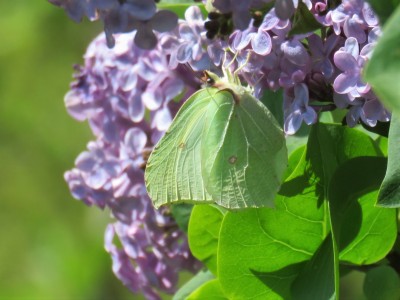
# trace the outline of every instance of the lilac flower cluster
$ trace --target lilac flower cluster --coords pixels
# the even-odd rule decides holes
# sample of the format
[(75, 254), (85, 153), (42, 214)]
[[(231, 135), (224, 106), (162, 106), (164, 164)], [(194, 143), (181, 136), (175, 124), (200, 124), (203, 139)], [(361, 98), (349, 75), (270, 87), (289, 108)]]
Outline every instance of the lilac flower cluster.
[[(254, 88), (256, 96), (260, 96), (265, 89), (276, 90), (280, 88), (284, 88), (284, 112), (285, 118), (284, 129), (287, 134), (294, 134), (300, 127), (303, 121), (309, 125), (317, 121), (317, 113), (326, 110), (332, 110), (337, 107), (349, 109), (346, 119), (348, 125), (354, 127), (360, 120), (368, 126), (375, 126), (379, 120), (383, 122), (390, 120), (390, 114), (381, 104), (369, 85), (363, 82), (361, 76), (364, 65), (370, 59), (374, 45), (380, 33), (377, 18), (368, 4), (362, 0), (344, 0), (335, 10), (328, 10), (327, 1), (312, 0), (305, 3), (317, 20), (325, 26), (321, 36), (314, 33), (308, 33), (288, 37), (292, 24), (290, 20), (279, 18), (277, 8), (272, 9), (267, 13), (259, 26), (252, 20), (247, 28), (243, 30), (237, 30), (229, 37), (229, 47), (231, 52), (235, 54), (238, 65), (246, 64), (241, 70), (241, 74), (244, 80)], [(295, 8), (298, 1), (292, 1)]]
[(157, 38), (153, 31), (164, 32), (172, 30), (177, 25), (177, 18), (176, 14), (170, 11), (164, 10), (157, 12), (155, 1), (151, 0), (49, 0), (49, 2), (65, 9), (70, 18), (78, 22), (85, 16), (92, 21), (100, 19), (104, 22), (104, 28), (107, 38), (107, 45), (112, 48), (115, 43), (113, 34), (135, 31), (136, 33), (134, 40), (137, 46), (144, 49), (153, 49), (157, 43)]
[[(85, 56), (85, 65), (77, 68), (76, 79), (64, 100), (70, 114), (80, 121), (87, 120), (97, 139), (88, 144), (88, 150), (79, 155), (75, 163), (76, 167), (64, 175), (74, 197), (83, 201), (88, 205), (95, 205), (101, 208), (108, 207), (117, 221), (108, 227), (106, 233), (106, 250), (111, 254), (113, 261), (113, 269), (118, 278), (134, 292), (141, 292), (149, 299), (159, 299), (157, 291), (172, 293), (176, 287), (179, 272), (183, 270), (195, 271), (199, 266), (190, 253), (184, 233), (179, 229), (168, 209), (156, 211), (148, 198), (144, 184), (144, 169), (146, 157), (154, 144), (168, 127), (179, 105), (174, 99), (184, 100), (198, 88), (198, 83), (183, 68), (169, 69), (166, 55), (158, 47), (150, 51), (141, 50), (132, 42), (132, 34), (116, 35), (116, 46), (110, 50), (106, 45), (106, 39), (103, 33), (90, 44)], [(119, 238), (122, 248), (118, 248), (113, 242), (114, 235)]]

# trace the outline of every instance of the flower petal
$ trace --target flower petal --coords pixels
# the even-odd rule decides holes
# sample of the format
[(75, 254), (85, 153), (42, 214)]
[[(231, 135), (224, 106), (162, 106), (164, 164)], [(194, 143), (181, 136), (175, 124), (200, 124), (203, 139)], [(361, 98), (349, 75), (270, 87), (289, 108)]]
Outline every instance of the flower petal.
[(354, 57), (350, 54), (346, 52), (341, 51), (337, 51), (334, 55), (334, 62), (337, 67), (342, 71), (348, 71), (352, 73), (358, 72), (359, 68), (357, 62)]
[(144, 27), (144, 26), (137, 30), (134, 40), (135, 44), (139, 47), (147, 50), (154, 49), (157, 44), (157, 38), (150, 27)]
[(350, 76), (346, 74), (342, 73), (334, 80), (334, 82), (333, 86), (336, 92), (340, 94), (344, 94), (348, 93), (352, 90), (353, 90), (355, 86), (357, 83), (357, 78), (353, 76)]
[(254, 36), (251, 41), (252, 49), (253, 47), (254, 52), (260, 55), (266, 55), (270, 53), (272, 48), (271, 38), (270, 37), (268, 33), (263, 31), (259, 30)]
[(123, 9), (126, 11), (135, 18), (142, 21), (148, 20), (152, 18), (156, 12), (156, 6), (154, 1), (142, 0), (131, 0), (124, 2), (123, 7)]

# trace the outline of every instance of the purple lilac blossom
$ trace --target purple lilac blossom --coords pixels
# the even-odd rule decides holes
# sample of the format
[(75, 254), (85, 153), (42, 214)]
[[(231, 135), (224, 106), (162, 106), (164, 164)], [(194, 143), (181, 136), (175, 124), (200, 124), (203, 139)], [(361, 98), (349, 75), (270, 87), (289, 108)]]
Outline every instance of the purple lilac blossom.
[(308, 125), (315, 123), (317, 119), (317, 114), (314, 109), (308, 106), (309, 96), (308, 87), (302, 83), (295, 85), (293, 89), (286, 90), (284, 97), (284, 105), (285, 109), (284, 113), (285, 117), (284, 130), (288, 135), (294, 134), (300, 127), (303, 121)]
[[(235, 54), (237, 61), (237, 66), (245, 65), (239, 73), (245, 82), (254, 88), (255, 97), (260, 97), (265, 89), (277, 90), (283, 88), (286, 99), (284, 102), (285, 127), (286, 134), (294, 134), (303, 120), (308, 125), (315, 123), (317, 119), (311, 111), (314, 108), (315, 112), (334, 109), (335, 105), (340, 108), (349, 108), (357, 106), (349, 111), (348, 120), (353, 120), (347, 124), (354, 127), (359, 120), (370, 126), (375, 126), (377, 121), (389, 121), (390, 115), (379, 102), (371, 90), (370, 86), (362, 81), (361, 75), (365, 64), (371, 56), (374, 45), (380, 33), (377, 19), (369, 5), (362, 0), (346, 0), (334, 10), (327, 11), (327, 1), (303, 1), (318, 21), (327, 27), (324, 31), (323, 37), (313, 33), (309, 33), (288, 37), (288, 33), (291, 27), (291, 21), (278, 18), (279, 13), (277, 8), (270, 10), (265, 16), (260, 26), (255, 28), (252, 21), (246, 29), (233, 31), (229, 39), (230, 51)], [(301, 104), (293, 91), (299, 87), (307, 87), (308, 93), (302, 93)], [(289, 0), (274, 3), (280, 5), (298, 6), (298, 1)], [(326, 106), (313, 105), (312, 101), (327, 102)], [(300, 107), (304, 108), (308, 115), (299, 114)], [(380, 110), (375, 114), (371, 113), (372, 107)]]
[[(362, 80), (362, 76), (363, 69), (366, 63), (370, 58), (372, 54), (374, 46), (380, 34), (380, 30), (377, 18), (371, 9), (368, 3), (360, 0), (354, 0), (350, 1), (345, 1), (334, 10), (330, 12), (326, 15), (327, 23), (332, 24), (333, 28), (337, 34), (340, 34), (342, 27), (344, 33), (347, 38), (342, 47), (335, 52), (333, 59), (334, 63), (337, 68), (336, 75), (333, 84), (335, 94), (333, 98), (337, 106), (343, 108), (350, 108), (346, 118), (347, 124), (352, 127), (356, 125), (360, 120), (367, 125), (372, 127), (376, 125), (377, 121), (386, 122), (390, 120), (390, 114), (379, 101), (369, 85)], [(358, 22), (352, 22), (355, 18)]]
[(78, 22), (85, 16), (92, 21), (100, 19), (104, 22), (104, 29), (107, 39), (107, 46), (112, 47), (115, 45), (114, 34), (135, 31), (136, 33), (134, 40), (136, 45), (143, 49), (153, 49), (157, 43), (157, 38), (153, 31), (166, 32), (171, 30), (177, 25), (177, 17), (175, 13), (163, 10), (157, 12), (155, 1), (150, 0), (57, 0), (49, 0), (49, 2), (66, 10), (69, 17)]
[(206, 38), (206, 33), (204, 27), (204, 20), (200, 9), (196, 6), (192, 6), (187, 9), (185, 13), (185, 20), (180, 20), (174, 35), (164, 35), (160, 41), (164, 51), (170, 55), (169, 66), (170, 68), (175, 69), (180, 64), (184, 64), (188, 63), (195, 71), (211, 69), (212, 63), (206, 49), (208, 45), (213, 42)]
[(376, 16), (368, 3), (362, 0), (343, 0), (341, 5), (340, 5), (335, 9), (327, 14), (326, 20), (328, 24), (332, 25), (335, 32), (338, 36), (342, 30), (347, 38), (352, 37), (357, 39), (357, 41), (361, 44), (367, 41), (367, 30), (374, 27), (378, 26), (378, 20)]
[[(71, 90), (65, 97), (66, 106), (71, 115), (80, 121), (87, 120), (97, 140), (88, 143), (88, 149), (77, 157), (74, 168), (64, 174), (73, 196), (86, 204), (110, 209), (116, 221), (107, 228), (105, 245), (113, 260), (113, 269), (117, 277), (134, 292), (141, 292), (149, 299), (160, 299), (157, 292), (173, 293), (176, 288), (179, 272), (183, 270), (194, 271), (199, 268), (199, 264), (190, 254), (185, 234), (180, 230), (167, 209), (156, 211), (147, 195), (144, 183), (144, 172), (145, 156), (168, 127), (180, 104), (172, 100), (179, 95), (183, 101), (198, 88), (198, 84), (184, 68), (179, 67), (172, 71), (168, 66), (168, 58), (158, 45), (154, 50), (147, 51), (139, 48), (133, 42), (134, 33), (115, 35), (116, 45), (110, 50), (106, 45), (106, 38), (103, 33), (91, 43), (85, 55), (85, 65), (77, 68), (76, 81), (72, 83)], [(118, 238), (123, 248), (118, 248), (112, 241)]]

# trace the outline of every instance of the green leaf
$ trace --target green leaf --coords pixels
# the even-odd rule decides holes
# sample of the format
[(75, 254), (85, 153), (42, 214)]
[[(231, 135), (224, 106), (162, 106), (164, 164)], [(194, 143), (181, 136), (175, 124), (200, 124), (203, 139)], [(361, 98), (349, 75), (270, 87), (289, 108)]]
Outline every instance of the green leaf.
[(296, 167), (298, 167), (298, 163), (299, 163), (301, 159), (305, 159), (302, 157), (305, 156), (306, 150), (306, 145), (304, 145), (298, 148), (293, 151), (290, 157), (290, 161), (286, 170), (284, 174), (284, 182), (286, 182), (289, 176), (291, 176), (295, 171)]
[(210, 271), (215, 275), (217, 274), (217, 249), (221, 224), (224, 216), (222, 212), (216, 207), (209, 205), (198, 205), (193, 208), (192, 215), (190, 219), (188, 236), (190, 249), (194, 256), (205, 264)]
[(368, 300), (377, 300), (375, 299), (384, 300), (396, 300), (400, 298), (400, 280), (399, 276), (396, 271), (392, 268), (388, 266), (379, 266), (368, 271), (364, 283), (364, 287), (363, 287), (365, 295)]
[(379, 192), (377, 203), (378, 206), (387, 207), (400, 207), (400, 113), (393, 113), (391, 123), (389, 131), (388, 152), (388, 163), (386, 173)]
[(239, 79), (231, 78), (232, 74), (228, 73), (222, 81), (214, 74), (208, 73), (214, 87), (202, 89), (190, 97), (181, 108), (164, 136), (155, 147), (148, 160), (145, 173), (146, 188), (156, 208), (164, 204), (181, 202), (194, 203), (214, 203), (231, 209), (251, 207), (272, 206), (275, 195), (279, 188), (284, 171), (287, 165), (287, 152), (284, 134), (274, 117), (264, 105), (250, 94), (248, 90), (237, 83)]
[(171, 206), (171, 210), (172, 214), (174, 218), (180, 229), (187, 233), (188, 230), (188, 225), (190, 217), (193, 207), (193, 205), (189, 204), (179, 204)]
[(292, 27), (290, 31), (289, 32), (289, 36), (294, 36), (292, 35), (307, 33), (312, 32), (323, 27), (323, 25), (316, 20), (314, 16), (303, 2), (299, 2), (298, 8), (296, 10), (293, 18)]
[[(400, 6), (397, 7), (393, 14), (384, 26), (382, 35), (374, 49), (373, 54), (365, 69), (364, 76), (365, 81), (371, 85), (373, 89), (385, 106), (398, 112), (400, 111), (400, 90), (398, 87), (398, 82), (400, 82), (400, 30), (398, 30), (398, 25), (400, 22)], [(386, 6), (386, 1), (381, 3)]]
[(339, 256), (340, 260), (349, 263), (360, 265), (375, 263), (385, 257), (392, 248), (397, 236), (397, 230), (396, 211), (392, 209), (380, 208), (374, 206), (378, 188), (383, 177), (386, 167), (386, 159), (382, 157), (358, 157), (347, 161), (340, 166), (336, 171), (331, 181), (329, 188), (329, 200), (331, 211), (331, 218), (340, 253)]
[(380, 24), (383, 25), (395, 10), (398, 5), (400, 4), (400, 0), (384, 0), (386, 1), (378, 0), (367, 0), (370, 4), (374, 11), (377, 15), (379, 18)]
[[(339, 283), (336, 274), (338, 274), (336, 259), (337, 255), (333, 236), (330, 233), (316, 252), (311, 260), (304, 266), (299, 275), (293, 283), (292, 288), (292, 299), (337, 299), (337, 292)], [(321, 279), (324, 279), (324, 284), (321, 284)]]
[[(283, 104), (283, 90), (281, 89), (275, 92), (271, 90), (266, 89), (263, 94), (262, 98), (260, 100), (269, 110), (274, 116), (277, 121), (282, 128), (284, 123), (283, 108), (282, 110)], [(303, 123), (299, 130), (293, 135), (286, 136), (286, 144), (288, 151), (289, 155), (296, 149), (306, 144), (310, 130), (310, 126)]]
[(226, 300), (230, 299), (226, 297), (221, 288), (219, 281), (215, 279), (205, 283), (192, 293), (187, 299), (188, 300), (202, 300), (204, 299)]
[(205, 283), (215, 278), (213, 274), (210, 271), (206, 270), (201, 270), (178, 290), (175, 294), (173, 298), (173, 300), (186, 300), (190, 294)]
[(365, 272), (355, 269), (350, 266), (344, 265), (340, 265), (340, 292), (339, 299), (350, 299), (365, 300), (363, 289), (363, 285), (365, 277)]
[(291, 214), (289, 207), (287, 213), (283, 210), (275, 210), (268, 208), (252, 209), (236, 212), (228, 212), (222, 224), (218, 253), (219, 257), (218, 264), (220, 282), (223, 290), (229, 299), (261, 299), (290, 298), (290, 286), (303, 266), (305, 261), (309, 260), (322, 241), (321, 220), (308, 220), (302, 217), (314, 206), (304, 202), (303, 214)]
[[(316, 294), (337, 297), (338, 267), (338, 260), (335, 256), (336, 239), (326, 240), (327, 244), (321, 245), (330, 232), (330, 212), (327, 200), (329, 182), (337, 167), (352, 157), (381, 154), (371, 138), (358, 130), (337, 125), (315, 124), (312, 128), (306, 150), (300, 157), (300, 150), (295, 151), (289, 160), (289, 169), (293, 172), (286, 177), (275, 203), (276, 209), (252, 209), (236, 212), (228, 212), (222, 223), (218, 252), (218, 275), (223, 290), (230, 299), (269, 299), (282, 298), (287, 299), (291, 297), (290, 288), (295, 279), (303, 285), (302, 290), (313, 289)], [(320, 276), (314, 276), (312, 281), (307, 281), (312, 270), (311, 266), (324, 266), (330, 263), (334, 265), (319, 269)]]
[(386, 138), (382, 136), (378, 136), (378, 137), (375, 141), (377, 145), (383, 154), (383, 155), (387, 157), (388, 155), (388, 138)]
[(276, 91), (273, 91), (269, 89), (265, 89), (262, 96), (260, 100), (269, 110), (274, 116), (280, 126), (283, 127), (284, 122), (283, 109), (282, 111), (283, 103), (283, 89), (280, 89)]
[[(218, 269), (219, 267), (219, 277), (223, 290), (230, 299), (244, 299), (252, 297), (253, 299), (284, 298), (290, 298), (290, 285), (300, 271), (304, 262), (310, 259), (323, 240), (325, 233), (323, 227), (324, 210), (317, 207), (315, 197), (309, 196), (300, 199), (295, 197), (287, 199), (279, 197), (276, 203), (276, 210), (267, 208), (263, 209), (251, 209), (234, 213), (228, 212), (223, 222), (220, 236)], [(295, 179), (298, 184), (307, 186), (308, 182), (306, 177), (297, 178), (296, 173), (302, 174), (306, 163), (305, 161), (306, 151), (297, 150), (289, 159), (289, 169), (293, 170), (293, 174), (289, 175), (287, 181)], [(281, 189), (289, 189), (284, 183)], [(304, 189), (304, 194), (309, 194)]]

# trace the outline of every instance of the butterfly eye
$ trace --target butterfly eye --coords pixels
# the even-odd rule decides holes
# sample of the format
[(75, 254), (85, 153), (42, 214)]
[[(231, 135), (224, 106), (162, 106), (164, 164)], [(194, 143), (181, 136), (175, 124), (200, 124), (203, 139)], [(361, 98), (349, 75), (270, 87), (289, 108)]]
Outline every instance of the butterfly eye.
[(215, 79), (212, 77), (210, 75), (207, 71), (203, 71), (203, 73), (200, 79), (208, 86), (214, 86), (215, 84)]
[(212, 78), (208, 77), (206, 80), (206, 83), (211, 86), (215, 84), (215, 80)]

